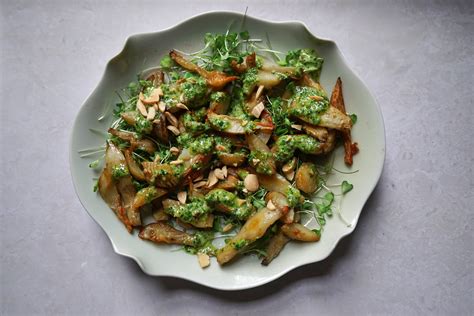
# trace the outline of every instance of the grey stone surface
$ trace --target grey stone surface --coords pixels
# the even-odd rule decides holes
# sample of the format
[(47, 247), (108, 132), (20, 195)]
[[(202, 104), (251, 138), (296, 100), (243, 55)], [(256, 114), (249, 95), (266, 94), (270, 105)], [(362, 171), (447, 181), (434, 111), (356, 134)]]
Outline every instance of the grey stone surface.
[[(169, 1), (13, 1), (1, 0), (1, 18), (0, 107), (1, 244), (0, 315), (47, 314), (142, 314), (286, 314), (317, 315), (336, 314), (474, 314), (474, 263), (473, 132), (474, 10), (472, 1), (446, 2), (310, 1), (195, 1), (191, 2)], [(73, 190), (68, 167), (68, 144), (72, 122), (81, 104), (98, 82), (107, 61), (119, 51), (128, 35), (166, 28), (194, 14), (213, 9), (244, 11), (248, 4), (250, 15), (275, 20), (298, 19), (304, 21), (314, 33), (336, 41), (352, 66), (367, 84), (379, 102), (385, 118), (387, 141), (387, 157), (382, 179), (366, 205), (355, 233), (342, 241), (329, 259), (296, 270), (268, 285), (242, 292), (219, 292), (181, 280), (145, 276), (133, 261), (116, 255), (105, 235), (82, 208)]]

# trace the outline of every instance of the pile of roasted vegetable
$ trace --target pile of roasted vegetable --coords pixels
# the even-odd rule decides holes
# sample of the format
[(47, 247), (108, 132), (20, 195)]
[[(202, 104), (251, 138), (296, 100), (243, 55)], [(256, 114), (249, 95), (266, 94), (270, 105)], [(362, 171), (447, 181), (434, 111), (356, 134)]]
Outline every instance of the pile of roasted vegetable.
[[(351, 165), (358, 146), (351, 141), (351, 128), (354, 120), (345, 111), (340, 78), (336, 84), (330, 100), (318, 81), (323, 61), (312, 49), (291, 50), (279, 63), (258, 52), (258, 48), (250, 43), (247, 33), (228, 33), (224, 35), (206, 35), (206, 48), (197, 54), (187, 55), (173, 50), (161, 62), (161, 66), (126, 89), (127, 95), (114, 111), (116, 119), (108, 131), (104, 168), (98, 181), (98, 192), (131, 233), (135, 227), (140, 230), (139, 237), (156, 243), (179, 244), (188, 252), (196, 254), (202, 267), (209, 265), (209, 256), (216, 256), (219, 264), (225, 264), (240, 254), (255, 253), (262, 257), (265, 265), (275, 258), (289, 240), (312, 242), (320, 240), (321, 229), (311, 230), (300, 223), (302, 213), (312, 208), (310, 197), (322, 188), (324, 178), (314, 161), (316, 155), (326, 155), (333, 151), (340, 138), (344, 145), (346, 164)], [(148, 214), (152, 214), (154, 222), (146, 226), (142, 220)], [(220, 250), (212, 242), (217, 238), (226, 238)], [(325, 194), (326, 212), (335, 195)]]

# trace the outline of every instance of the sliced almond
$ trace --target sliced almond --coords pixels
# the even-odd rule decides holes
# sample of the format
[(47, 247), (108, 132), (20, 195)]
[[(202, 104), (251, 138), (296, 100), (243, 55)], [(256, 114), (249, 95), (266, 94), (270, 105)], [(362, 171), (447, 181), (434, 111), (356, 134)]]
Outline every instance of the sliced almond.
[(214, 168), (214, 174), (219, 180), (223, 180), (225, 179), (224, 172), (220, 169), (216, 168), (215, 170)]
[(180, 153), (180, 149), (176, 147), (174, 147), (174, 146), (170, 148), (170, 152), (174, 155), (178, 155)]
[(154, 107), (150, 107), (148, 110), (147, 120), (151, 121), (154, 120), (156, 113), (156, 109)]
[(232, 231), (233, 225), (230, 223), (226, 224), (222, 229), (222, 233), (223, 232), (225, 233), (230, 231), (231, 229)]
[(180, 135), (180, 131), (174, 126), (170, 126), (172, 125), (168, 126), (167, 125), (167, 129), (171, 131), (173, 134), (177, 136)]
[(207, 185), (208, 181), (204, 181), (206, 180), (202, 181), (201, 181), (194, 184), (194, 188), (196, 189)]
[(276, 207), (271, 200), (272, 199), (270, 199), (267, 204), (266, 207), (270, 210), (275, 210), (276, 208)]
[(166, 111), (166, 104), (164, 102), (160, 101), (158, 104), (158, 108), (161, 113), (162, 111), (162, 113)]
[(318, 95), (314, 96), (309, 96), (310, 99), (312, 99), (316, 101), (320, 101), (324, 100), (324, 98), (320, 96), (316, 96)]
[(295, 171), (290, 171), (292, 172), (284, 173), (287, 180), (292, 181), (294, 179), (295, 175)]
[(202, 177), (204, 176), (200, 175), (194, 179), (193, 182), (197, 182), (202, 180), (204, 178)]
[(224, 174), (224, 178), (226, 178), (228, 174), (227, 166), (223, 166), (221, 169)]
[[(160, 98), (159, 88), (156, 88), (152, 90), (148, 96), (149, 97), (145, 97), (142, 92), (141, 95), (141, 100), (144, 104), (151, 105), (155, 103), (159, 102)], [(162, 92), (161, 93), (162, 95)]]
[(179, 97), (179, 102), (182, 103), (184, 102), (184, 94), (181, 94)]
[(255, 97), (255, 99), (258, 99), (261, 95), (263, 91), (264, 87), (264, 85), (260, 85), (257, 90)]
[(265, 108), (263, 102), (260, 102), (252, 109), (251, 114), (257, 118), (259, 118), (262, 112)]
[(155, 89), (159, 96), (163, 96), (164, 94), (161, 88), (162, 87), (159, 87)]
[(256, 165), (260, 162), (260, 159), (258, 159), (254, 158), (253, 160), (252, 158), (252, 162), (255, 166)]
[(288, 173), (294, 170), (296, 166), (296, 158), (293, 158), (292, 160), (283, 165), (282, 169), (283, 173)]
[(210, 172), (208, 178), (207, 187), (210, 188), (215, 185), (218, 181), (218, 179), (215, 174), (213, 170), (211, 171)]
[(187, 196), (187, 192), (185, 191), (182, 191), (178, 192), (177, 196), (178, 200), (181, 204), (185, 204), (186, 202)]
[(178, 120), (172, 113), (168, 112), (164, 112), (165, 115), (167, 119), (170, 123), (171, 124), (177, 128), (178, 128), (179, 123)]
[(198, 253), (197, 255), (199, 264), (201, 268), (205, 268), (209, 266), (210, 264), (210, 259), (209, 255), (201, 253)]
[(294, 124), (290, 126), (293, 127), (291, 128), (301, 131), (303, 126), (298, 124)]
[(183, 109), (189, 111), (189, 108), (183, 103), (180, 102), (176, 104), (176, 108), (177, 107), (181, 109)]
[(140, 113), (145, 117), (147, 117), (148, 113), (147, 114), (147, 110), (145, 106), (139, 98), (137, 101), (137, 102), (136, 106)]
[(245, 177), (244, 182), (244, 187), (250, 192), (254, 192), (258, 190), (259, 186), (259, 182), (257, 176), (254, 174), (249, 174)]
[(176, 159), (178, 160), (171, 161), (170, 164), (173, 165), (178, 165), (183, 163), (184, 161), (180, 159)]

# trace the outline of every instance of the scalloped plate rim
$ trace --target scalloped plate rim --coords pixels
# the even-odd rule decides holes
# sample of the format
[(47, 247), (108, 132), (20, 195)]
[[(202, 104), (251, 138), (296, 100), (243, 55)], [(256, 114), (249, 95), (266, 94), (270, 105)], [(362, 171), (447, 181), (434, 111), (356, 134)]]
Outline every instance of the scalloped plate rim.
[(346, 67), (354, 76), (366, 90), (368, 94), (374, 101), (383, 132), (383, 155), (380, 168), (375, 181), (372, 186), (368, 191), (365, 201), (360, 207), (350, 229), (337, 240), (333, 243), (329, 252), (318, 260), (307, 260), (299, 264), (294, 264), (271, 276), (267, 277), (263, 280), (239, 286), (222, 286), (205, 283), (195, 278), (186, 276), (182, 274), (165, 273), (155, 274), (148, 272), (140, 258), (136, 256), (121, 250), (119, 246), (107, 230), (101, 225), (84, 204), (79, 195), (72, 168), (72, 161), (74, 152), (72, 147), (74, 132), (78, 123), (78, 119), (81, 113), (85, 108), (84, 106), (97, 91), (102, 82), (106, 79), (107, 71), (116, 58), (117, 60), (125, 51), (131, 40), (143, 36), (160, 34), (172, 31), (176, 28), (200, 18), (215, 14), (230, 14), (242, 17), (245, 16), (241, 12), (226, 10), (213, 10), (194, 15), (172, 26), (158, 31), (133, 34), (127, 37), (123, 46), (119, 53), (114, 56), (107, 62), (99, 81), (93, 91), (87, 96), (76, 114), (70, 133), (69, 142), (69, 163), (72, 183), (81, 204), (89, 215), (102, 229), (111, 243), (114, 251), (117, 254), (134, 260), (143, 272), (149, 276), (166, 277), (173, 277), (199, 284), (216, 290), (233, 291), (243, 290), (258, 287), (280, 278), (286, 274), (297, 268), (306, 266), (310, 264), (322, 261), (329, 257), (342, 239), (353, 233), (358, 223), (361, 213), (380, 180), (384, 167), (386, 156), (386, 135), (383, 117), (381, 109), (376, 99), (356, 72), (349, 66), (345, 57), (341, 50), (335, 41), (327, 38), (319, 37), (312, 33), (308, 27), (304, 22), (295, 20), (277, 21), (269, 20), (248, 15), (246, 16), (263, 23), (284, 25), (302, 27), (313, 39), (330, 43), (335, 46), (336, 50)]

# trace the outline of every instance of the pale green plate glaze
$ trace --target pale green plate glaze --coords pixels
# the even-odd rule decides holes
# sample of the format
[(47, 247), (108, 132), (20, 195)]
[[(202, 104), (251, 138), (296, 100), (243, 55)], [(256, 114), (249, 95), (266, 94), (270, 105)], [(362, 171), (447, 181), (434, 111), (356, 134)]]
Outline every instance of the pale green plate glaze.
[[(359, 143), (360, 153), (355, 156), (353, 169), (360, 172), (348, 175), (334, 174), (329, 183), (340, 183), (344, 178), (354, 184), (354, 189), (344, 197), (341, 206), (342, 215), (350, 224), (349, 228), (337, 215), (330, 219), (326, 225), (322, 239), (317, 243), (290, 243), (268, 267), (263, 267), (255, 256), (246, 256), (227, 266), (221, 268), (214, 259), (209, 268), (202, 270), (197, 263), (197, 258), (180, 251), (170, 251), (169, 246), (160, 246), (140, 240), (136, 234), (128, 234), (114, 214), (92, 188), (98, 173), (88, 167), (91, 158), (80, 158), (79, 149), (101, 146), (105, 137), (89, 129), (106, 132), (112, 120), (111, 109), (118, 100), (116, 92), (123, 88), (145, 69), (157, 66), (161, 57), (173, 48), (189, 52), (202, 48), (204, 33), (209, 32), (223, 33), (232, 21), (236, 21), (236, 25), (242, 21), (242, 14), (231, 12), (211, 12), (196, 16), (164, 31), (134, 35), (128, 38), (122, 51), (107, 64), (105, 72), (97, 87), (87, 99), (79, 111), (72, 130), (70, 150), (70, 167), (76, 191), (84, 207), (110, 238), (115, 252), (134, 259), (146, 274), (157, 276), (171, 276), (185, 279), (218, 289), (235, 290), (255, 287), (271, 281), (300, 266), (325, 259), (334, 249), (339, 241), (354, 230), (364, 205), (379, 180), (383, 167), (385, 152), (385, 135), (381, 111), (366, 87), (348, 66), (336, 44), (329, 40), (316, 38), (302, 22), (270, 22), (246, 16), (245, 27), (254, 38), (265, 38), (267, 32), (274, 50), (285, 51), (297, 48), (315, 48), (325, 59), (321, 79), (322, 84), (329, 94), (338, 76), (342, 78), (347, 111), (358, 115), (358, 121), (353, 130), (353, 138)], [(336, 153), (336, 169), (349, 171), (343, 163), (343, 151), (340, 147)], [(102, 121), (97, 120), (104, 112), (108, 113)]]

